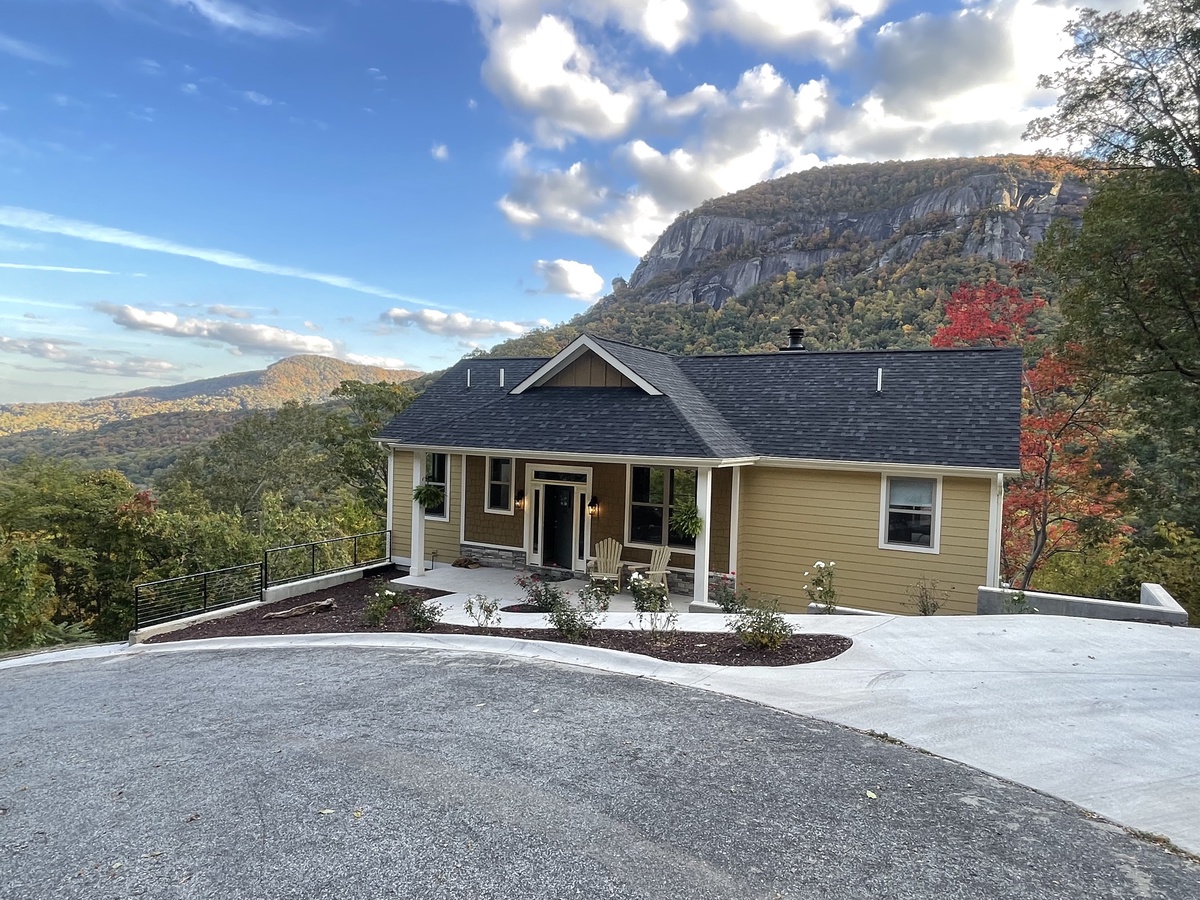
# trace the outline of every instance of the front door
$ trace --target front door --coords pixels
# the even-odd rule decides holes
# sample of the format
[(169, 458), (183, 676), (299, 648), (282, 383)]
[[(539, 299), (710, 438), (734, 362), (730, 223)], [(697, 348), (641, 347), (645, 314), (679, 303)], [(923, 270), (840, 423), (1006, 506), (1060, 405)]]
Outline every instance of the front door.
[(543, 525), (543, 540), (542, 565), (570, 570), (574, 568), (573, 534), (574, 530), (574, 500), (576, 492), (574, 486), (564, 485), (546, 484), (545, 491)]
[(529, 464), (526, 475), (526, 481), (531, 513), (526, 519), (526, 545), (529, 564), (580, 572), (586, 571), (588, 542), (590, 538), (590, 520), (588, 516), (588, 505), (591, 487), (591, 468)]

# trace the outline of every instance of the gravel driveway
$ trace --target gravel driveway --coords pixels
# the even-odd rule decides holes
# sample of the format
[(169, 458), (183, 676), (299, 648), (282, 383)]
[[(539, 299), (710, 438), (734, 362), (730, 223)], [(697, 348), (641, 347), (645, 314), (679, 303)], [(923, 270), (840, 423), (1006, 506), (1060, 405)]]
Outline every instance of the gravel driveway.
[(1129, 835), (1067, 804), (962, 766), (834, 726), (706, 692), (546, 663), (453, 652), (308, 648), (131, 654), (0, 671), (4, 711), (0, 742), (0, 898), (347, 898), (817, 898), (1200, 898), (1200, 865)]

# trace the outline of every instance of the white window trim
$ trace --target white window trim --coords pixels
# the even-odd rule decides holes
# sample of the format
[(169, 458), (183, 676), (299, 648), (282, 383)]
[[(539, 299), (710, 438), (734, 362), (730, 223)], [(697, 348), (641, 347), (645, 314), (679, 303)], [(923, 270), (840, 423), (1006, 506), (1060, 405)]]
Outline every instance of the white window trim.
[(624, 545), (633, 548), (653, 550), (663, 547), (669, 547), (672, 553), (695, 554), (695, 546), (669, 544), (669, 522), (664, 521), (664, 534), (665, 542), (661, 544), (652, 544), (633, 541), (631, 537), (632, 497), (632, 469), (635, 465), (648, 468), (681, 469), (698, 469), (697, 467), (682, 465), (675, 465), (664, 463), (658, 464), (628, 463), (626, 467), (625, 492), (625, 500)]
[[(883, 550), (932, 554), (940, 554), (940, 531), (942, 516), (942, 499), (943, 491), (942, 476), (918, 472), (907, 473), (903, 472), (888, 472), (881, 474), (881, 482), (879, 524), (879, 548)], [(934, 481), (934, 494), (932, 515), (931, 544), (927, 547), (909, 544), (896, 544), (887, 542), (889, 501), (889, 482), (891, 478), (910, 478)]]
[[(451, 501), (453, 473), (453, 459), (454, 455), (448, 452), (432, 451), (427, 451), (428, 454), (439, 454), (446, 457), (446, 471), (444, 488), (444, 515), (440, 516), (434, 515), (426, 511), (425, 516), (426, 521), (447, 522), (451, 521)], [(425, 473), (428, 473), (428, 460), (426, 459)]]
[[(516, 457), (501, 455), (492, 456), (485, 456), (485, 466), (483, 492), (483, 508), (485, 513), (496, 515), (506, 515), (511, 516), (515, 514), (516, 472)], [(509, 501), (508, 510), (490, 507), (491, 464), (493, 459), (506, 459), (510, 461)]]

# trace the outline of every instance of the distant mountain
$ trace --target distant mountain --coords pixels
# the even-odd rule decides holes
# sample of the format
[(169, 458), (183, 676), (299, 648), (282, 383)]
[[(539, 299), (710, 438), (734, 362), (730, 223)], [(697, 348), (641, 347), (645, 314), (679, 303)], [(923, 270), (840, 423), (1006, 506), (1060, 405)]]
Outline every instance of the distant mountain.
[(680, 216), (658, 239), (627, 280), (614, 278), (613, 293), (568, 323), (503, 343), (490, 352), (504, 356), (551, 354), (583, 330), (677, 352), (732, 352), (770, 348), (782, 343), (791, 324), (805, 325), (812, 349), (924, 346), (942, 319), (942, 303), (959, 283), (996, 279), (1052, 298), (1054, 285), (1041, 282), (1027, 264), (1050, 223), (1059, 217), (1077, 222), (1089, 195), (1080, 170), (1061, 159), (1014, 156), (830, 166), (782, 177), (706, 203)]
[[(122, 422), (157, 414), (184, 412), (220, 412), (278, 408), (289, 402), (309, 403), (328, 400), (342, 380), (401, 383), (415, 379), (422, 373), (359, 365), (316, 355), (297, 355), (272, 364), (265, 370), (251, 371), (164, 387), (153, 387), (79, 402), (31, 403), (0, 405), (0, 437), (40, 431), (55, 434), (93, 430), (112, 422)], [(0, 445), (0, 459), (5, 455)]]

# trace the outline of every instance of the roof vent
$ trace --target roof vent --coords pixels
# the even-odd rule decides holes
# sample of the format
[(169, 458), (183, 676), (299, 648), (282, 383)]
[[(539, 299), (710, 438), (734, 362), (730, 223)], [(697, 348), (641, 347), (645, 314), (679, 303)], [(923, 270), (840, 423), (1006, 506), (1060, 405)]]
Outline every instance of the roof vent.
[(806, 351), (803, 343), (803, 339), (805, 335), (805, 328), (796, 326), (789, 329), (788, 335), (789, 339), (789, 345), (782, 349), (786, 351)]

